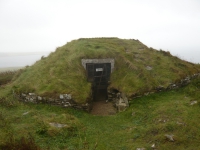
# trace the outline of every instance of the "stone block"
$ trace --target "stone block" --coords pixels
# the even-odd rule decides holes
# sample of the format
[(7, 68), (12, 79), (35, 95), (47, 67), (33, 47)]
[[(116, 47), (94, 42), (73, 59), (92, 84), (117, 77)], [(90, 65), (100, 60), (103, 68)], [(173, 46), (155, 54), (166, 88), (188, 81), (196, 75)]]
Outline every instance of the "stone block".
[(33, 93), (29, 93), (30, 96), (35, 96), (37, 94)]
[(69, 100), (72, 99), (71, 94), (62, 94), (65, 96), (63, 97)]
[(127, 107), (125, 103), (124, 104), (120, 103), (122, 104), (118, 104), (116, 105), (119, 112), (124, 111)]
[(67, 107), (71, 106), (72, 105), (68, 102), (66, 102), (64, 106)]
[(37, 98), (40, 102), (42, 99), (42, 97), (38, 96)]
[(149, 66), (146, 66), (146, 70), (152, 70), (153, 68)]
[(62, 94), (60, 94), (60, 99), (64, 99), (64, 95)]
[(31, 98), (29, 98), (29, 102), (34, 102), (34, 100), (31, 96)]
[(26, 94), (22, 93), (21, 95), (22, 97), (26, 97)]
[(66, 124), (62, 124), (53, 122), (48, 124), (50, 125), (50, 126), (58, 128), (62, 128), (68, 126)]

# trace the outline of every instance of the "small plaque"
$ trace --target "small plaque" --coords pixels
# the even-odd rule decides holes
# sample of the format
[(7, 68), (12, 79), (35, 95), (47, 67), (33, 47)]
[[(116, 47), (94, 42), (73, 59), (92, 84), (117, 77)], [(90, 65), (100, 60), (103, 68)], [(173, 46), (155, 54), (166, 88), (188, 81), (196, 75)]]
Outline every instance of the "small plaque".
[(96, 72), (103, 71), (103, 68), (96, 68)]

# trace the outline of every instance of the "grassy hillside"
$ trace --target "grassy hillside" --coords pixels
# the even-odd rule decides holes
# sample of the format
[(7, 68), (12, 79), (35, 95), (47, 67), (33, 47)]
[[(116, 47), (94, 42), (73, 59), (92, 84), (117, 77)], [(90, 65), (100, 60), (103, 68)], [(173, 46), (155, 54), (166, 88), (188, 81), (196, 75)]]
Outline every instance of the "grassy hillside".
[[(2, 97), (3, 93), (10, 92), (9, 88), (0, 87), (0, 141), (0, 149), (22, 149), (31, 150), (40, 149), (45, 150), (49, 149), (54, 150), (108, 150), (136, 150), (136, 148), (146, 148), (147, 150), (151, 150), (151, 147), (154, 143), (156, 149), (166, 150), (177, 149), (192, 150), (200, 149), (200, 145), (199, 141), (200, 137), (200, 79), (192, 80), (192, 82), (189, 86), (175, 90), (153, 94), (135, 99), (131, 102), (130, 107), (125, 112), (119, 113), (114, 116), (93, 116), (90, 114), (80, 111), (72, 109), (66, 109), (54, 106), (38, 104), (22, 104), (11, 97)], [(49, 124), (54, 122), (55, 123), (65, 124), (66, 126), (62, 128), (53, 127)], [(173, 137), (174, 141), (167, 140), (166, 135), (174, 135)], [(198, 102), (193, 105), (190, 104), (194, 101)]]
[[(80, 103), (84, 103), (90, 95), (91, 91), (91, 84), (86, 81), (86, 72), (81, 64), (81, 59), (86, 58), (115, 58), (115, 67), (114, 71), (111, 75), (111, 82), (110, 87), (117, 89), (120, 91), (125, 93), (129, 96), (135, 93), (142, 93), (150, 90), (160, 85), (165, 87), (171, 83), (176, 81), (188, 75), (199, 72), (200, 66), (179, 59), (179, 58), (172, 56), (169, 52), (155, 50), (146, 46), (137, 40), (130, 40), (114, 38), (94, 38), (92, 39), (80, 39), (72, 41), (61, 47), (58, 47), (55, 52), (51, 53), (47, 58), (43, 58), (32, 66), (26, 68), (20, 75), (18, 74), (14, 80), (13, 87), (17, 92), (34, 92), (40, 95), (55, 97), (62, 93), (70, 93), (75, 100)], [(148, 70), (147, 68), (151, 68), (153, 70)]]
[(1, 72), (0, 73), (0, 86), (3, 85), (4, 85), (12, 81), (13, 78), (17, 72), (18, 71), (3, 71)]

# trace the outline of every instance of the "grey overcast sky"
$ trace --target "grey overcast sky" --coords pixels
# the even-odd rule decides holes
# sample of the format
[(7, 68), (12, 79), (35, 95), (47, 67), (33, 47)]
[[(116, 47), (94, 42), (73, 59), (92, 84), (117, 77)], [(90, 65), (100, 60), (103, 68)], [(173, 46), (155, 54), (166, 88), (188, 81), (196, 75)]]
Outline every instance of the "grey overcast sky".
[(169, 51), (174, 55), (178, 56), (183, 59), (194, 62), (200, 63), (200, 0), (0, 0), (0, 52), (27, 52), (54, 51), (58, 47), (63, 45), (72, 40), (85, 37), (116, 37), (130, 39), (138, 39), (143, 43), (149, 47)]

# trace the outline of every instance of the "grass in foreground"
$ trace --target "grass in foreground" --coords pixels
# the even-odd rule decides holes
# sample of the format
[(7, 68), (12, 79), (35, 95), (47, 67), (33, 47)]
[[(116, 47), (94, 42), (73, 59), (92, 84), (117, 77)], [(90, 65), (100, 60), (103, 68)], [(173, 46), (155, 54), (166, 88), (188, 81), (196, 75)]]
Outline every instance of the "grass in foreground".
[[(18, 145), (18, 143), (32, 143), (31, 145), (36, 146), (41, 149), (60, 150), (58, 149), (75, 150), (79, 149), (82, 150), (94, 149), (99, 150), (134, 150), (137, 148), (143, 147), (147, 149), (152, 149), (150, 145), (155, 144), (157, 149), (167, 150), (176, 149), (192, 150), (193, 149), (200, 149), (200, 145), (199, 141), (200, 137), (200, 85), (200, 79), (192, 82), (193, 83), (186, 87), (181, 89), (165, 92), (158, 93), (135, 99), (131, 102), (130, 108), (125, 111), (114, 116), (108, 116), (104, 117), (100, 116), (93, 116), (84, 112), (72, 109), (63, 109), (59, 107), (44, 105), (24, 104), (10, 98), (4, 99), (1, 98), (0, 113), (0, 148), (3, 148), (7, 145)], [(66, 127), (62, 128), (56, 128), (49, 125), (52, 122), (66, 124)], [(170, 142), (165, 136), (165, 134), (174, 134), (174, 142)], [(196, 105), (190, 105), (191, 101), (197, 101)]]

